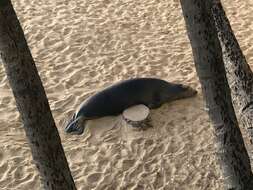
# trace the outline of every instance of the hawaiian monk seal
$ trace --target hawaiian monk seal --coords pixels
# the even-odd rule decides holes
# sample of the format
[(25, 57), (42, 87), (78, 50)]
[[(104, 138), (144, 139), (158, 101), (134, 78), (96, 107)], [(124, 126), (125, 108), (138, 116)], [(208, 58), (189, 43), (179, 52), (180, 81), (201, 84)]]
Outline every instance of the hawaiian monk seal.
[(73, 116), (65, 128), (65, 132), (73, 134), (82, 134), (84, 130), (85, 121), (106, 116), (114, 115), (118, 115), (131, 106), (139, 104), (143, 104), (152, 109), (160, 107), (164, 103), (179, 99), (190, 97), (195, 95), (198, 92), (190, 87), (179, 84), (170, 83), (160, 79), (152, 78), (134, 78), (117, 83), (99, 92), (82, 103)]

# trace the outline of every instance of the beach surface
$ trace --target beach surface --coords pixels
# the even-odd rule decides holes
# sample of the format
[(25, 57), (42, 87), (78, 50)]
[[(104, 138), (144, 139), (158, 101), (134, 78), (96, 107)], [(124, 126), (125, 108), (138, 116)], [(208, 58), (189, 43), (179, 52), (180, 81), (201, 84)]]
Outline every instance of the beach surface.
[[(205, 111), (201, 89), (195, 69), (192, 56), (191, 47), (187, 36), (179, 0), (145, 0), (141, 1), (127, 0), (50, 0), (46, 1), (24, 0), (12, 0), (47, 94), (50, 105), (62, 142), (69, 165), (78, 190), (216, 190), (220, 190), (223, 182), (215, 156), (215, 150), (213, 140), (213, 130)], [(83, 135), (77, 136), (66, 135), (63, 130), (66, 123), (80, 103), (98, 91), (118, 81), (136, 77), (154, 77), (191, 86), (198, 90), (198, 96), (165, 104), (161, 107), (151, 111), (153, 128), (142, 131), (123, 125), (121, 116), (103, 118), (88, 122), (87, 127)], [(2, 63), (0, 65), (0, 189), (7, 190), (16, 190), (41, 189), (39, 175), (33, 163), (30, 150), (7, 78)], [(236, 1), (223, 0), (224, 6), (234, 31), (249, 64), (253, 65), (253, 4), (252, 0)]]

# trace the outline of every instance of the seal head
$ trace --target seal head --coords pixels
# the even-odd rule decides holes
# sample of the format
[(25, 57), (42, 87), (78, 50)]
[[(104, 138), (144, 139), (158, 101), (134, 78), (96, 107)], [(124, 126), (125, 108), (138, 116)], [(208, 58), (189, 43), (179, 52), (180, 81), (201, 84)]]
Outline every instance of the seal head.
[(168, 92), (164, 94), (168, 96), (167, 99), (170, 101), (181, 99), (182, 99), (194, 96), (197, 94), (197, 91), (194, 89), (192, 87), (181, 84), (177, 84), (173, 86), (172, 86), (168, 89), (166, 89)]

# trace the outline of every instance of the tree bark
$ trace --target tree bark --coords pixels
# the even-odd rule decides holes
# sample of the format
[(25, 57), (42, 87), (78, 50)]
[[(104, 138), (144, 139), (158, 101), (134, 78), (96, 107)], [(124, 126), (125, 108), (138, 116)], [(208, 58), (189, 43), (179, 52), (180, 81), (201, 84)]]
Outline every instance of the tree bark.
[(231, 93), (233, 102), (235, 108), (238, 112), (240, 121), (242, 122), (243, 126), (247, 131), (250, 139), (250, 142), (253, 143), (253, 74), (242, 52), (234, 34), (221, 3), (219, 0), (213, 0), (212, 12), (218, 34), (218, 36), (222, 49), (224, 62), (228, 80), (229, 85), (231, 89)]
[(206, 104), (206, 109), (208, 113), (214, 129), (215, 140), (216, 144), (216, 152), (224, 180), (224, 189), (253, 189), (252, 183), (253, 177), (251, 170), (250, 162), (236, 118), (232, 104), (229, 86), (228, 86), (222, 57), (222, 53), (211, 12), (212, 0), (180, 0), (188, 34), (192, 48), (195, 65), (202, 88), (203, 94)]
[(33, 59), (25, 39), (24, 34), (16, 15), (10, 0), (0, 0), (0, 53), (8, 79), (15, 98), (17, 107), (20, 113), (24, 126), (25, 132), (31, 148), (33, 158), (40, 174), (42, 183), (45, 189), (52, 190), (65, 190), (76, 189), (73, 179), (71, 175), (58, 132), (54, 122), (43, 86), (39, 76)]

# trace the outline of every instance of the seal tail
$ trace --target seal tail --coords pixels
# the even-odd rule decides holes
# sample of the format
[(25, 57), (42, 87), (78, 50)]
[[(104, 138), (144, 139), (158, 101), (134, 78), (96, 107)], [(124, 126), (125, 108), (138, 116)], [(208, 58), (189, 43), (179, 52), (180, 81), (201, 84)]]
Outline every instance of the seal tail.
[(65, 128), (65, 132), (68, 133), (75, 134), (79, 134), (79, 135), (83, 133), (85, 127), (84, 124), (85, 126), (85, 121), (86, 121), (85, 117), (81, 116), (80, 116), (76, 118), (76, 114), (73, 114), (72, 118), (70, 120), (66, 126)]

